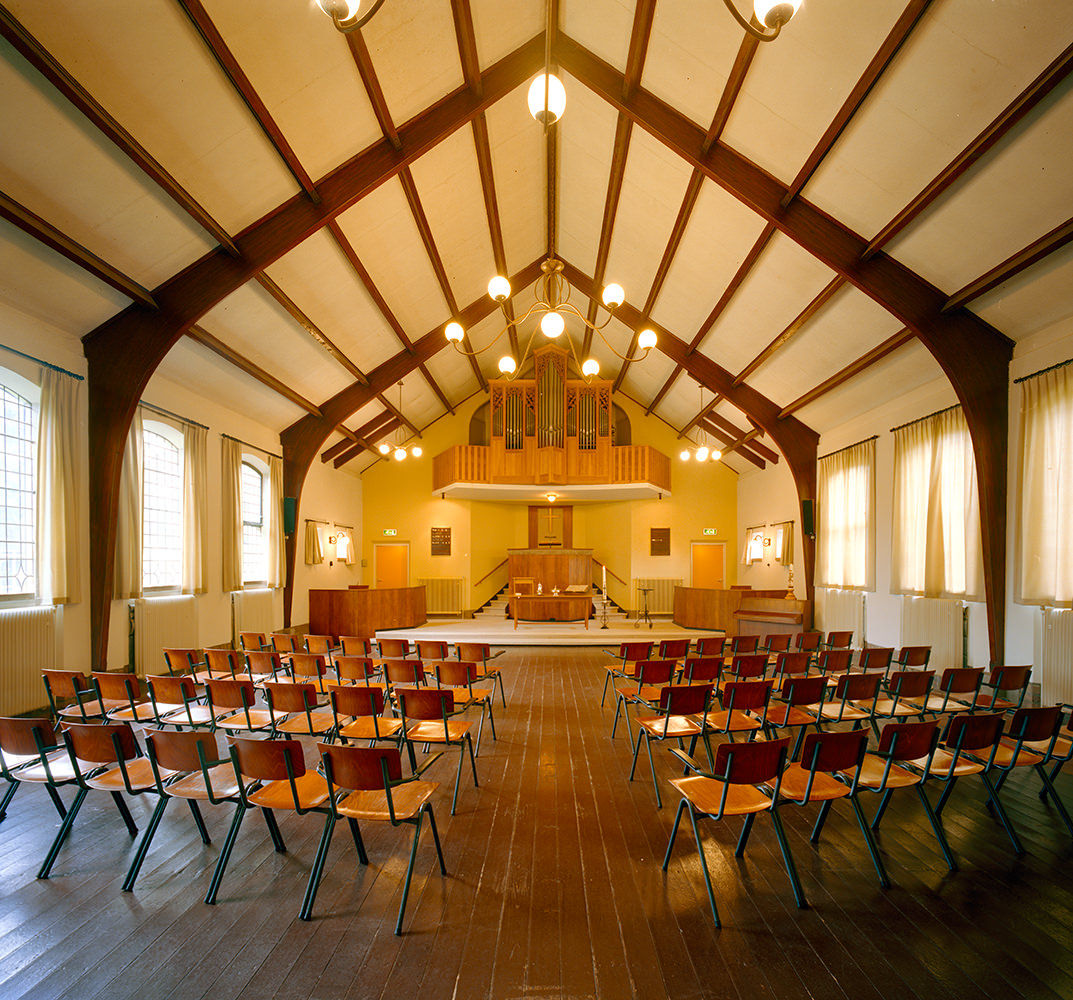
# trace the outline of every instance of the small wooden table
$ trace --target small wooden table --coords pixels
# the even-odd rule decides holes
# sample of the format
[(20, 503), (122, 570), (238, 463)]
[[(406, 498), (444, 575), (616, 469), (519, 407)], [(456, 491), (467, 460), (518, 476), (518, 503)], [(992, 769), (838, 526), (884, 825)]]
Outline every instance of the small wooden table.
[(578, 594), (514, 594), (511, 598), (511, 611), (514, 622), (514, 629), (517, 630), (518, 621), (571, 621), (584, 620), (585, 628), (588, 629), (590, 612), (592, 607), (592, 597), (590, 593)]

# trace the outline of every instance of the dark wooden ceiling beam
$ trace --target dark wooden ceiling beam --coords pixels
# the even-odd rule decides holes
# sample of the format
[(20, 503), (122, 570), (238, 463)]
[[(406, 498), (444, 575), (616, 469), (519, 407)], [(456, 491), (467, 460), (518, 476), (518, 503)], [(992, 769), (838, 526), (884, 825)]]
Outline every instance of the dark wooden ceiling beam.
[(759, 45), (758, 39), (746, 33), (741, 42), (729, 75), (720, 97), (713, 119), (705, 138), (705, 153), (719, 139), (729, 118)]
[[(740, 428), (719, 414), (713, 412), (705, 419), (704, 423), (709, 424), (730, 435), (732, 440), (742, 437), (747, 433), (744, 429)], [(750, 442), (750, 447), (767, 460), (773, 463), (777, 463), (780, 457), (778, 453), (771, 449), (761, 442), (755, 439)]]
[(1073, 68), (1073, 44), (1071, 44), (899, 212), (886, 226), (868, 242), (862, 254), (862, 260), (868, 260), (907, 226), (1003, 138), (1019, 122), (1068, 77)]
[(851, 363), (829, 378), (793, 401), (782, 409), (779, 414), (780, 419), (786, 417), (812, 402), (858, 375), (869, 367), (899, 348), (915, 339), (915, 335), (907, 327)]
[(472, 17), (470, 0), (451, 0), (452, 13), (454, 21), (456, 37), (465, 84), (479, 96), (481, 84), (479, 60)]
[(211, 52), (217, 63), (232, 85), (287, 168), (299, 185), (314, 203), (319, 202), (320, 197), (311, 178), (234, 55), (229, 48), (200, 0), (177, 0)]
[(846, 283), (844, 277), (836, 276), (808, 304), (785, 328), (735, 376), (735, 383), (740, 384), (774, 355), (780, 348), (784, 346), (811, 320), (823, 309)]
[(1073, 241), (1073, 217), (1060, 224), (1043, 236), (1031, 243), (949, 297), (943, 308), (944, 313), (963, 306), (1003, 283)]
[(783, 207), (789, 204), (800, 192), (835, 144), (854, 115), (904, 44), (930, 4), (932, 0), (910, 0), (881, 46), (855, 85), (823, 135), (789, 186), (782, 200)]
[(155, 310), (158, 304), (150, 291), (42, 218), (6, 194), (0, 192), (0, 216), (38, 241), (71, 261), (90, 274), (132, 300)]
[(321, 454), (321, 461), (325, 463), (333, 459), (359, 441), (374, 442), (378, 431), (385, 429), (385, 425), (392, 424), (396, 426), (402, 426), (390, 411), (385, 409), (384, 411), (365, 423), (354, 432), (347, 432), (343, 440), (330, 447)]
[[(735, 436), (726, 434), (707, 422), (702, 420), (697, 426), (702, 430), (716, 439), (720, 446), (721, 459), (731, 452), (730, 446), (736, 440)], [(736, 450), (740, 456), (755, 465), (758, 469), (762, 470), (766, 468), (767, 462), (745, 444), (737, 444)]]
[(399, 429), (403, 425), (396, 418), (392, 418), (389, 422), (372, 433), (367, 441), (351, 445), (340, 454), (333, 458), (333, 467), (338, 469), (366, 451), (374, 451), (374, 446), (378, 440)]
[(545, 140), (545, 152), (546, 256), (553, 259), (557, 254), (558, 217), (559, 201), (559, 127), (557, 122), (547, 126)]
[(700, 421), (708, 416), (722, 401), (724, 397), (720, 394), (716, 393), (714, 397), (706, 404), (684, 425), (677, 432), (679, 439), (687, 435)]
[(208, 232), (233, 256), (238, 256), (239, 250), (233, 239), (194, 197), (100, 104), (89, 93), (24, 27), (6, 8), (0, 5), (0, 34), (85, 117), (111, 142)]
[(371, 57), (361, 32), (355, 31), (344, 35), (376, 118), (384, 136), (396, 150), (402, 150), (402, 139), (392, 119), (385, 96), (372, 63)]

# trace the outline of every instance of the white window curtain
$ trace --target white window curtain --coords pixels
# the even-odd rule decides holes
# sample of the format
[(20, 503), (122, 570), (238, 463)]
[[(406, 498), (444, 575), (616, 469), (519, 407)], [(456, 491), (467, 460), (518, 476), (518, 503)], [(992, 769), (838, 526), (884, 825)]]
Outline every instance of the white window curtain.
[(323, 563), (324, 558), (320, 535), (319, 524), (314, 521), (307, 521), (305, 536), (305, 564), (310, 565), (318, 565)]
[(1023, 603), (1069, 606), (1073, 601), (1073, 366), (1064, 366), (1030, 378), (1021, 384), (1021, 440), (1019, 536), (1017, 599)]
[(283, 465), (282, 459), (271, 455), (268, 459), (269, 471), (268, 550), (268, 586), (274, 588), (283, 587), (286, 575), (286, 561), (283, 513)]
[(60, 604), (80, 602), (81, 596), (80, 528), (81, 520), (78, 510), (80, 488), (78, 436), (81, 424), (79, 409), (80, 381), (54, 370), (42, 369), (37, 451), (36, 534), (38, 598), (43, 601)]
[(354, 546), (349, 527), (337, 530), (337, 557), (339, 562), (346, 565), (351, 565), (354, 561)]
[(208, 552), (204, 540), (208, 518), (207, 477), (207, 428), (186, 423), (183, 427), (183, 439), (184, 447), (182, 592), (188, 594), (205, 594), (208, 588)]
[(113, 596), (117, 599), (140, 597), (143, 589), (142, 562), (143, 479), (143, 424), (140, 410), (135, 410), (125, 448), (121, 473), (115, 554), (115, 562)]
[(241, 481), (242, 446), (240, 442), (227, 437), (221, 437), (222, 466), (221, 472), (222, 524), (222, 588), (225, 593), (242, 589), (242, 536)]
[(892, 593), (982, 601), (982, 554), (976, 470), (971, 439), (960, 405), (895, 430), (894, 497), (892, 544)]
[(747, 565), (762, 561), (764, 544), (764, 526), (754, 526), (747, 529), (745, 537), (745, 543), (742, 555), (742, 564)]
[(875, 591), (875, 438), (838, 451), (821, 459), (818, 464), (816, 585), (821, 587)]

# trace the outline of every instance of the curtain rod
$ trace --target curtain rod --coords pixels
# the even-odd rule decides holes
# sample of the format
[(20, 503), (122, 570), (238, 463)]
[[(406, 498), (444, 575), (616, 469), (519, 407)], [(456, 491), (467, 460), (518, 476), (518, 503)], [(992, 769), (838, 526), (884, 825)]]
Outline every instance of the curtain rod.
[(956, 404), (943, 408), (932, 413), (910, 421), (891, 429), (891, 434), (919, 422), (933, 418), (950, 411), (961, 408), (961, 404)]
[(306, 517), (308, 518), (304, 518), (304, 522), (308, 524), (308, 523), (321, 524), (326, 525), (333, 522), (320, 519), (310, 518)]
[(166, 409), (144, 401), (139, 401), (138, 405), (152, 411), (172, 418), (188, 425), (208, 430), (208, 426), (175, 413)]
[(1014, 384), (1019, 384), (1028, 380), (1042, 375), (1066, 366), (1073, 363), (1073, 358), (1051, 365), (1028, 375), (1014, 379)]
[(0, 344), (3, 349), (32, 362), (43, 366), (49, 369), (68, 376), (79, 381), (84, 381), (84, 376), (78, 374), (46, 361), (16, 349), (7, 345)]
[(818, 456), (817, 461), (821, 461), (825, 459), (855, 447), (861, 444), (867, 443), (878, 439), (878, 435), (872, 435), (872, 436), (859, 441), (821, 456)]
[(221, 433), (221, 437), (234, 441), (260, 452), (270, 457), (274, 457), (282, 460), (282, 456), (269, 451), (263, 448), (228, 434)]

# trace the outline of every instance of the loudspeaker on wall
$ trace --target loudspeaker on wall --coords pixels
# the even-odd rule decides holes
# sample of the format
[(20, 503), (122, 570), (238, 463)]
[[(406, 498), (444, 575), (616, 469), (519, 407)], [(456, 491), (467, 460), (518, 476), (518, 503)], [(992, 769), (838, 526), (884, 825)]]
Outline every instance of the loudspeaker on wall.
[(296, 529), (297, 511), (297, 499), (294, 497), (283, 497), (283, 513), (284, 531), (285, 535), (293, 535)]
[(812, 499), (806, 499), (802, 501), (802, 528), (804, 537), (815, 537), (815, 501)]

